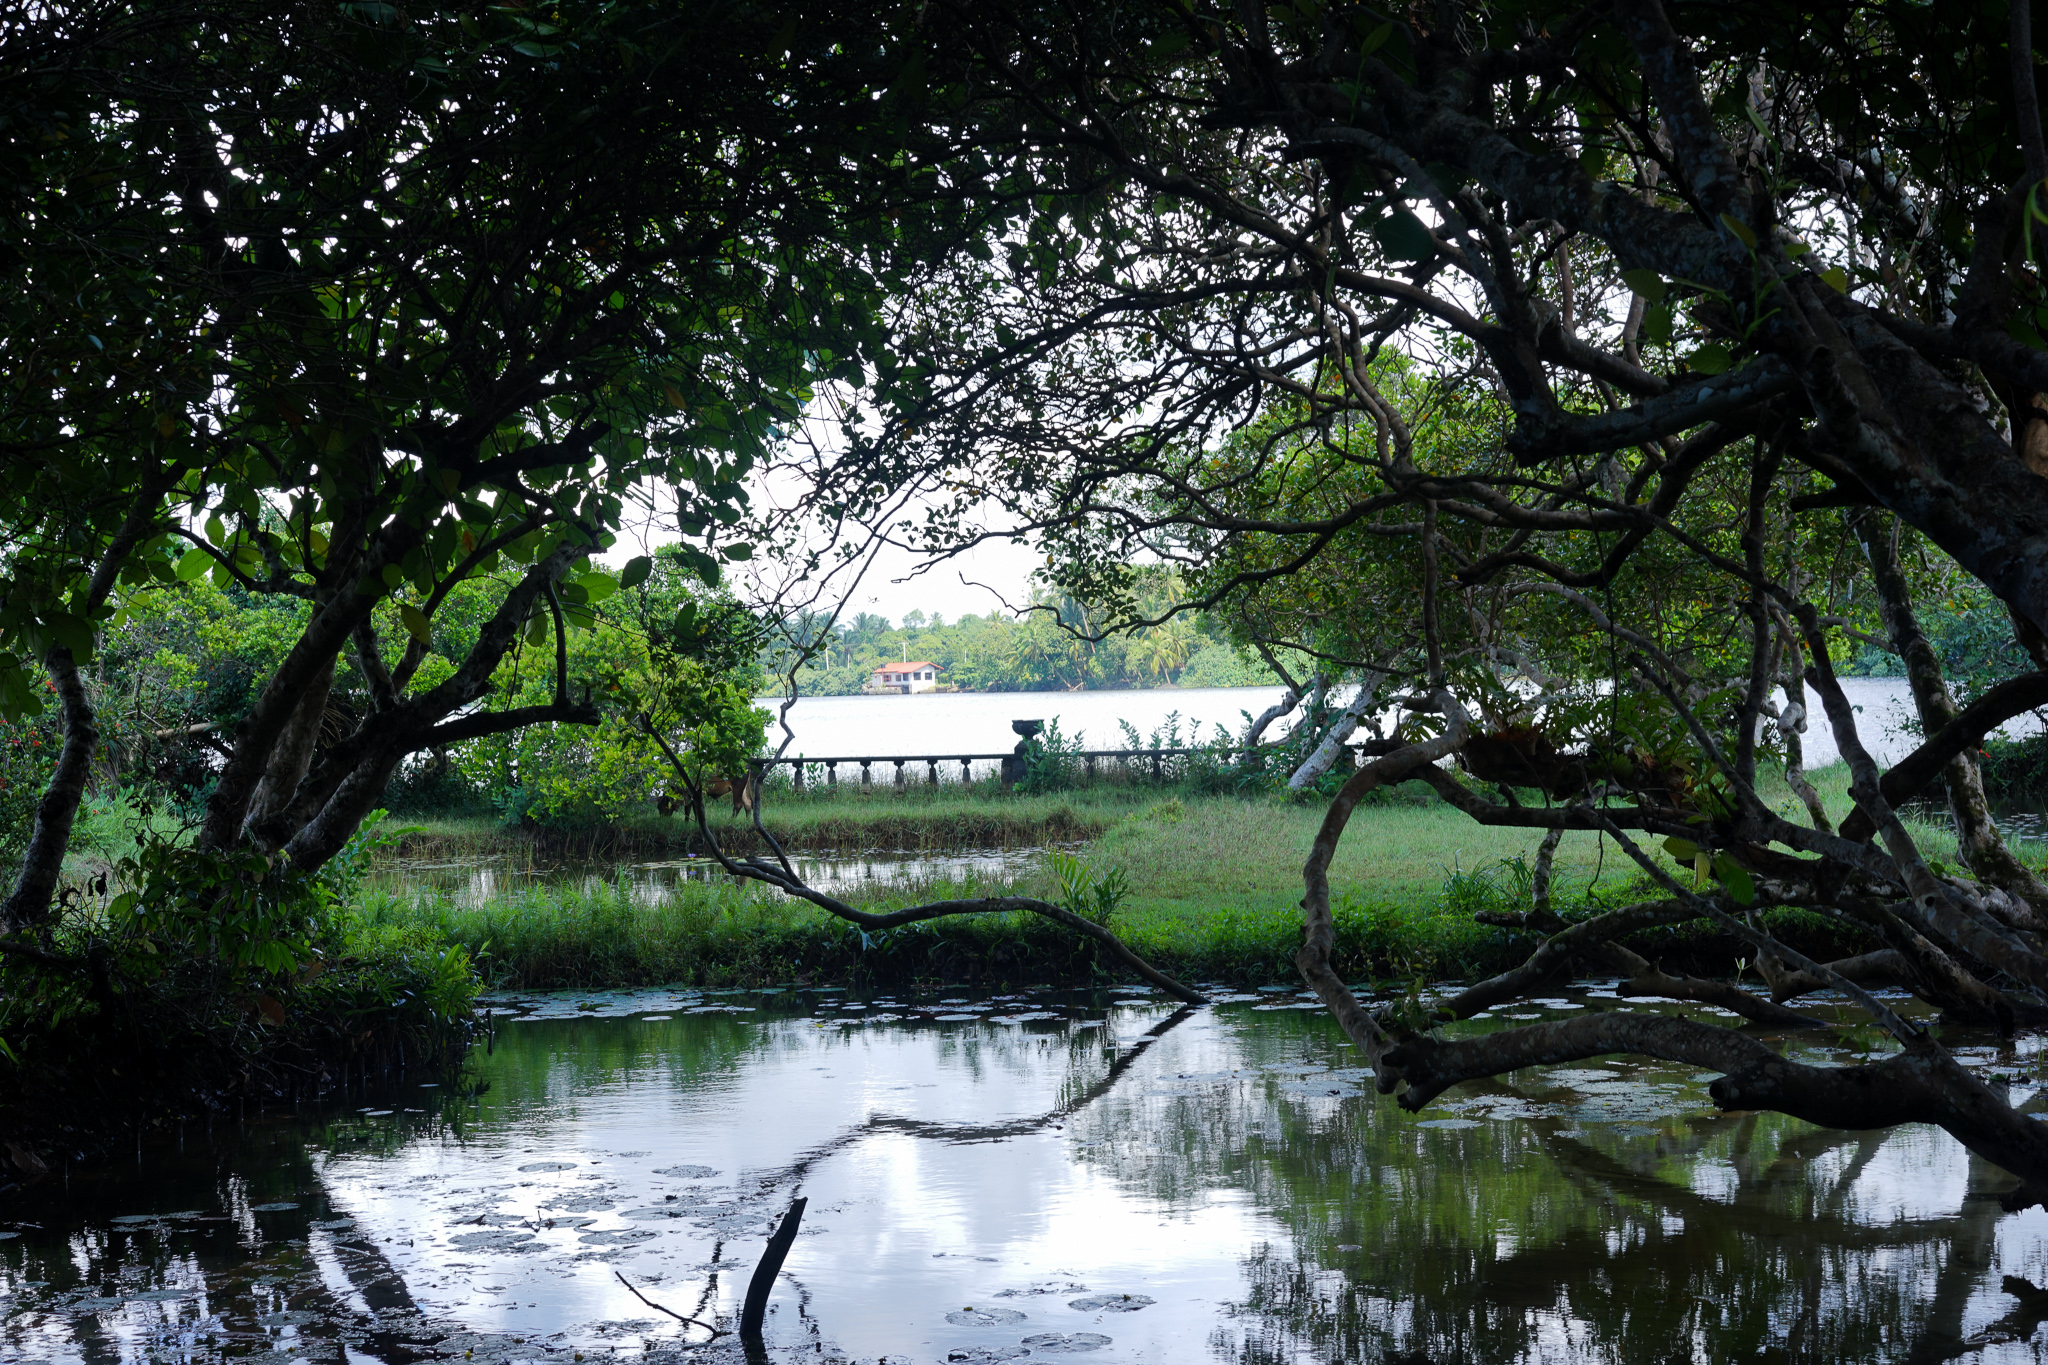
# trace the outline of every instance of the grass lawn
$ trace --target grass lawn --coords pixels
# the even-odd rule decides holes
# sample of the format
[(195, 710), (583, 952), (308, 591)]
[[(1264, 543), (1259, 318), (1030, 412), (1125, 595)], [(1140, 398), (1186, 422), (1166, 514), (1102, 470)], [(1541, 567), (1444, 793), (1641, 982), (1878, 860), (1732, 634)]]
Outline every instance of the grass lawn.
[[(526, 986), (595, 986), (660, 981), (738, 984), (860, 977), (891, 987), (903, 983), (991, 984), (1086, 979), (1101, 970), (1092, 953), (1030, 915), (951, 919), (865, 936), (809, 906), (758, 887), (687, 883), (654, 901), (632, 895), (623, 886), (531, 887), (470, 907), (427, 894), (366, 895), (362, 911), (369, 923), (430, 927), (484, 954), (502, 983)], [(838, 797), (786, 802), (769, 817), (806, 847), (941, 849), (1088, 838), (1080, 857), (1098, 874), (1121, 869), (1130, 888), (1112, 924), (1141, 954), (1182, 977), (1260, 982), (1288, 979), (1299, 932), (1300, 869), (1324, 813), (1323, 804), (1181, 796), (1124, 787), (1041, 796), (845, 792)], [(1359, 977), (1465, 976), (1499, 970), (1528, 952), (1529, 938), (1475, 923), (1474, 910), (1526, 905), (1514, 863), (1534, 861), (1537, 833), (1480, 826), (1413, 785), (1355, 813), (1333, 867), (1340, 963)], [(1609, 841), (1576, 832), (1558, 850), (1555, 895), (1561, 905), (1645, 895), (1639, 870)], [(1061, 895), (1049, 868), (1010, 878), (890, 886), (844, 897), (873, 911), (945, 896), (1018, 892), (1056, 900)], [(511, 837), (473, 821), (431, 827), (422, 839), (440, 854), (501, 849)], [(891, 839), (909, 827), (927, 832), (966, 827), (1041, 836), (948, 843)], [(1732, 946), (1688, 930), (1666, 944), (1678, 959), (1725, 956)], [(1838, 767), (1813, 776), (1833, 816), (1847, 813), (1846, 772)], [(1930, 858), (1953, 859), (1955, 839), (1945, 828), (1921, 825), (1915, 828)], [(1841, 947), (1808, 915), (1798, 930), (1817, 952)], [(1792, 809), (1789, 792), (1766, 793)]]

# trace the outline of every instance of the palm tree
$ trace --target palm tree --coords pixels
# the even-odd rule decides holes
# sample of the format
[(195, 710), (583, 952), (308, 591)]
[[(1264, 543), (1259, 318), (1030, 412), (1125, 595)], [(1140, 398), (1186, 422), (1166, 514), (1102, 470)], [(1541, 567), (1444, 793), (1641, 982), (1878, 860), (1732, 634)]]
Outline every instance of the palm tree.
[(1137, 634), (1130, 644), (1127, 656), (1133, 668), (1165, 681), (1186, 665), (1194, 647), (1195, 633), (1182, 617), (1175, 618)]

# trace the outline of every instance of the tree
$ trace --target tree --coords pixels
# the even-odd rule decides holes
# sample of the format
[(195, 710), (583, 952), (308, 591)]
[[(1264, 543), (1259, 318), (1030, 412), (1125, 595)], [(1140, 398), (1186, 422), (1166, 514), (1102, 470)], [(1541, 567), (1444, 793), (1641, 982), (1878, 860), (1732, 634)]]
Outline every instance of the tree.
[(570, 632), (563, 664), (548, 640), (506, 659), (493, 683), (509, 706), (545, 706), (566, 675), (571, 690), (590, 697), (599, 715), (595, 724), (544, 723), (455, 745), (446, 762), (462, 786), (487, 798), (503, 817), (534, 820), (611, 821), (657, 804), (670, 781), (669, 763), (653, 735), (689, 760), (693, 779), (743, 777), (762, 744), (766, 714), (752, 703), (762, 680), (754, 657), (761, 629), (755, 619), (726, 593), (706, 589), (674, 545), (656, 552), (647, 580), (608, 599), (594, 630)]
[[(65, 739), (0, 930), (44, 925), (99, 732), (78, 668), (130, 599), (198, 579), (300, 603), (302, 626), (235, 720), (198, 828), (197, 853), (250, 848), (310, 873), (340, 850), (407, 754), (543, 723), (592, 723), (598, 708), (567, 685), (565, 632), (590, 627), (618, 580), (592, 565), (634, 502), (671, 490), (690, 565), (707, 580), (749, 548), (732, 540), (746, 475), (820, 381), (881, 367), (874, 316), (895, 259), (943, 236), (956, 216), (898, 136), (905, 101), (923, 89), (872, 55), (873, 15), (751, 5), (454, 9), (78, 0), (8, 21), (0, 107), (15, 132), (1, 262), (11, 309), (0, 345), (12, 381), (0, 398), (1, 709), (35, 712), (38, 661), (58, 695)], [(507, 706), (492, 678), (520, 641), (556, 643), (550, 694)], [(441, 629), (451, 601), (482, 591), (490, 608), (461, 633)], [(358, 668), (364, 690), (334, 734), (336, 669)]]
[[(931, 380), (928, 400), (870, 414), (815, 492), (834, 517), (884, 514), (876, 471), (949, 494), (909, 535), (938, 557), (997, 534), (1037, 540), (1058, 582), (1128, 627), (1202, 609), (1240, 612), (1249, 638), (1355, 666), (1371, 640), (1402, 642), (1403, 740), (1353, 774), (1332, 803), (1307, 868), (1302, 971), (1404, 1106), (1418, 1109), (1460, 1080), (1624, 1050), (1715, 1069), (1715, 1100), (1850, 1127), (1933, 1121), (2023, 1180), (2010, 1206), (2048, 1200), (2048, 1139), (1867, 985), (1895, 979), (1949, 1017), (2008, 1029), (2048, 1018), (2048, 886), (2008, 852), (1989, 817), (1971, 753), (1986, 731), (2048, 696), (2048, 670), (2005, 678), (1959, 709), (1925, 640), (1908, 560), (1924, 548), (2001, 600), (2034, 667), (2048, 664), (2048, 311), (2036, 264), (2048, 222), (2048, 176), (2027, 7), (1668, 5), (1204, 4), (1101, 7), (932, 5), (923, 32), (957, 120), (1039, 194), (983, 252), (952, 258), (921, 278), (894, 323)], [(1463, 1018), (1590, 964), (1624, 973), (1627, 992), (1711, 1000), (1778, 1027), (1825, 1027), (1783, 1003), (1818, 988), (1845, 991), (1899, 1048), (1867, 1067), (1806, 1068), (1733, 1029), (1622, 1010), (1447, 1042), (1422, 1019), (1371, 1015), (1330, 970), (1329, 860), (1357, 803), (1375, 786), (1411, 776), (1485, 823), (1603, 833), (1641, 868), (1644, 900), (1571, 924), (1536, 906), (1514, 926), (1542, 939), (1524, 968), (1436, 1003), (1438, 1017)], [(1905, 660), (1927, 742), (1887, 772), (1869, 759), (1833, 667), (1848, 641), (1868, 637)], [(1646, 927), (1709, 923), (1764, 966), (1775, 997), (1658, 972), (1625, 941)], [(1856, 813), (1836, 830), (1805, 781), (1800, 753), (1811, 693), (1849, 761)], [(1931, 866), (1896, 809), (1934, 783), (1945, 787), (1968, 869)], [(1757, 917), (1778, 906), (1822, 914), (1872, 950), (1838, 963), (1808, 960)], [(1183, 563), (1197, 581), (1185, 601), (1150, 616), (1137, 603), (1138, 567)], [(1758, 788), (1774, 766), (1807, 809), (1788, 819)]]

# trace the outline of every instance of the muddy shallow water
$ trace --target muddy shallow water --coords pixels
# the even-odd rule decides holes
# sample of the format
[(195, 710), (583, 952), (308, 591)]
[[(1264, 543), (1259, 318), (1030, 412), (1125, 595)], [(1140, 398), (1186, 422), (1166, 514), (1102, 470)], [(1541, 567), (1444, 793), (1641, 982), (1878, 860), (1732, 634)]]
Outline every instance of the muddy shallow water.
[[(798, 1194), (810, 1202), (768, 1320), (773, 1359), (787, 1361), (1347, 1362), (1352, 1361), (2033, 1360), (2048, 1304), (2019, 1281), (2048, 1286), (2048, 1213), (2001, 1214), (1993, 1195), (2012, 1184), (1933, 1129), (1843, 1135), (1775, 1116), (1714, 1114), (1702, 1072), (1600, 1061), (1461, 1088), (1418, 1116), (1374, 1095), (1327, 1015), (1280, 990), (1179, 1014), (1147, 993), (849, 1001), (839, 993), (568, 993), (494, 1002), (497, 1037), (462, 1087), (396, 1077), (322, 1111), (263, 1115), (95, 1171), (73, 1170), (0, 1206), (0, 1360), (336, 1362), (738, 1359), (737, 1349), (644, 1303), (730, 1328), (770, 1225)], [(1969, 1063), (2022, 1078), (2012, 1098), (2034, 1111), (2036, 1055), (1952, 1036)], [(1564, 1013), (1611, 1003), (1600, 990), (1568, 993), (1510, 1016)]]

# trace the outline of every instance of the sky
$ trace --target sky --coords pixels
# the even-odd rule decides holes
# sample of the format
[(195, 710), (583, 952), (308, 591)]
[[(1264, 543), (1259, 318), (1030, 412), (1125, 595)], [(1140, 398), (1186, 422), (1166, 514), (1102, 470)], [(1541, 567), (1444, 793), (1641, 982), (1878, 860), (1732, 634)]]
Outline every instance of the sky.
[[(922, 558), (906, 550), (884, 547), (851, 591), (838, 590), (846, 599), (842, 620), (865, 611), (887, 617), (896, 626), (912, 610), (954, 621), (967, 614), (984, 615), (1023, 603), (1030, 593), (1030, 575), (1044, 563), (1036, 550), (1011, 541), (990, 541), (919, 574)], [(628, 517), (615, 547), (601, 559), (613, 566), (678, 539), (673, 516), (673, 499), (662, 495), (658, 500), (661, 510), (652, 516)], [(744, 597), (786, 566), (782, 561), (766, 556), (756, 565), (731, 565), (733, 585)], [(757, 503), (784, 491), (755, 482), (749, 494)]]

